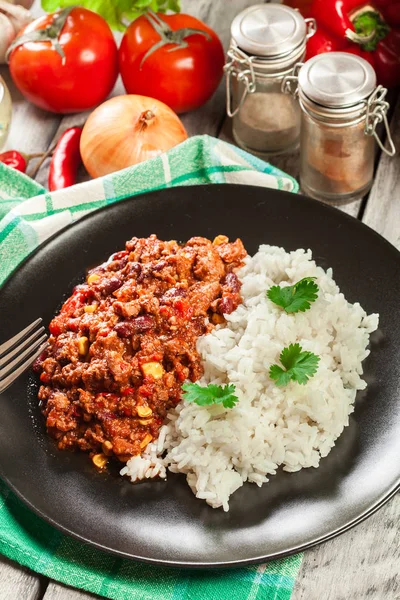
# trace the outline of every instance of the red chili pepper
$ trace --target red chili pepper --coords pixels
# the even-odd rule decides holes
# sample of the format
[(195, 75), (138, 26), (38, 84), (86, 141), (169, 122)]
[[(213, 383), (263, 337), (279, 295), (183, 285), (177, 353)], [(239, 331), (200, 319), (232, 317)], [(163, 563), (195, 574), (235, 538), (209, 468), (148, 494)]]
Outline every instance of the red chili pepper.
[(317, 32), (310, 39), (307, 44), (307, 59), (317, 54), (332, 51), (343, 51), (358, 54), (370, 62), (376, 71), (378, 82), (386, 87), (394, 87), (400, 84), (400, 0), (344, 0), (314, 0), (310, 10), (311, 16), (317, 20)]
[(27, 165), (27, 161), (25, 156), (19, 152), (15, 150), (10, 150), (0, 154), (0, 162), (21, 172), (25, 173)]
[(122, 251), (118, 252), (111, 256), (113, 261), (119, 260), (123, 258), (128, 255), (128, 251)]
[(132, 395), (134, 394), (135, 390), (135, 388), (131, 387), (126, 387), (128, 388), (121, 389), (121, 393), (123, 396)]
[(173, 312), (171, 307), (167, 306), (161, 306), (159, 312), (161, 316), (167, 319), (172, 316)]
[(41, 382), (46, 384), (50, 382), (51, 378), (49, 374), (45, 372), (42, 372), (40, 376), (40, 378)]
[(62, 329), (60, 325), (58, 324), (56, 320), (52, 320), (49, 326), (49, 330), (52, 335), (56, 337), (62, 333)]
[(138, 391), (138, 395), (142, 397), (148, 398), (152, 396), (153, 394), (153, 390), (151, 386), (152, 385), (143, 385), (139, 387)]
[(99, 336), (104, 337), (108, 336), (111, 331), (111, 329), (107, 327), (106, 328), (99, 330), (98, 333)]
[(174, 307), (178, 312), (183, 319), (190, 320), (193, 315), (193, 309), (186, 300), (178, 299), (174, 301)]
[(76, 183), (77, 171), (82, 161), (81, 159), (79, 147), (82, 128), (78, 127), (73, 127), (68, 129), (63, 133), (58, 142), (54, 151), (51, 161), (48, 182), (50, 192), (51, 191), (59, 190), (70, 186)]
[(70, 316), (79, 308), (83, 305), (86, 299), (86, 294), (81, 292), (82, 291), (77, 291), (64, 303), (61, 309), (60, 314), (67, 314)]

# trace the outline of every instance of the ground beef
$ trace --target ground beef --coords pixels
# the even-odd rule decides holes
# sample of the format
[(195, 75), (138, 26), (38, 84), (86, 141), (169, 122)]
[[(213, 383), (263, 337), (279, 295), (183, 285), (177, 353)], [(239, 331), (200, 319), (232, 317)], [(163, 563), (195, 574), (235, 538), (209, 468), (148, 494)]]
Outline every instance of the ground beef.
[(213, 242), (197, 236), (182, 246), (175, 241), (162, 242), (153, 235), (143, 239), (134, 238), (126, 243), (126, 249), (113, 255), (109, 261), (89, 271), (85, 284), (78, 285), (50, 324), (49, 346), (36, 362), (34, 368), (39, 373), (42, 384), (39, 395), (49, 434), (56, 439), (59, 449), (78, 449), (90, 452), (96, 465), (102, 467), (108, 457), (114, 456), (123, 461), (141, 453), (149, 442), (155, 439), (168, 410), (179, 402), (182, 382), (186, 379), (194, 381), (203, 374), (200, 359), (196, 349), (197, 338), (210, 330), (213, 325), (224, 321), (223, 314), (232, 312), (241, 301), (239, 280), (233, 271), (241, 265), (246, 252), (240, 239), (232, 243), (224, 236), (218, 236)]

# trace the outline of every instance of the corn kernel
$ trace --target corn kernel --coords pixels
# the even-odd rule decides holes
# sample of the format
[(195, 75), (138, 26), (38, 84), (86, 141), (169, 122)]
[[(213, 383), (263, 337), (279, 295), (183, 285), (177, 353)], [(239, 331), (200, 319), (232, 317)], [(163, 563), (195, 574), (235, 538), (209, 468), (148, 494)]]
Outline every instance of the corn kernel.
[(108, 461), (107, 457), (102, 453), (98, 453), (100, 454), (97, 454), (92, 457), (92, 461), (97, 468), (102, 469), (105, 467)]
[(87, 305), (84, 308), (84, 312), (87, 313), (94, 313), (97, 309), (98, 306), (97, 303), (93, 303), (95, 304)]
[(87, 337), (83, 336), (78, 339), (78, 352), (81, 356), (85, 356), (88, 352), (89, 348), (89, 341)]
[(139, 419), (138, 421), (141, 425), (146, 426), (153, 422), (153, 419)]
[(145, 376), (147, 376), (151, 375), (154, 379), (158, 379), (162, 377), (164, 373), (164, 370), (162, 364), (158, 362), (147, 362), (149, 363), (144, 363), (141, 367), (143, 372)]
[(213, 245), (219, 245), (230, 242), (229, 241), (229, 239), (227, 236), (223, 235), (219, 235), (215, 237), (213, 241)]
[(224, 323), (225, 320), (222, 315), (218, 314), (219, 313), (214, 313), (211, 318), (212, 323), (215, 325), (221, 324)]
[(100, 279), (100, 276), (98, 274), (94, 273), (92, 274), (90, 274), (87, 279), (87, 282), (89, 285), (96, 282)]
[(146, 434), (144, 438), (140, 444), (140, 448), (142, 449), (146, 447), (152, 440), (153, 439), (151, 434)]
[(137, 408), (137, 412), (139, 417), (146, 418), (151, 416), (153, 411), (152, 410), (150, 407), (146, 406), (138, 406)]
[(112, 449), (113, 447), (111, 442), (109, 441), (105, 441), (102, 445), (102, 449), (104, 453), (106, 456), (110, 456), (112, 453)]

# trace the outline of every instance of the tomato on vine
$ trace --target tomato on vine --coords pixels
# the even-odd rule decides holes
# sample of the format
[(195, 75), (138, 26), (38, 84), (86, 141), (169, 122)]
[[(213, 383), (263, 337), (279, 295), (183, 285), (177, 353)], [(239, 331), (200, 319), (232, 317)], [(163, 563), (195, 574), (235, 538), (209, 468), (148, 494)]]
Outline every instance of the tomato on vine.
[(153, 97), (165, 103), (178, 113), (184, 112), (198, 108), (210, 98), (217, 88), (223, 74), (224, 54), (222, 44), (215, 32), (198, 19), (186, 14), (161, 15), (151, 11), (135, 20), (128, 28), (122, 40), (119, 52), (120, 71), (125, 88), (128, 93)]
[(78, 112), (92, 108), (103, 101), (113, 88), (118, 74), (118, 50), (112, 33), (104, 18), (85, 8), (70, 7), (37, 19), (25, 27), (11, 45), (8, 54), (11, 75), (17, 87), (28, 100), (43, 109), (58, 113), (67, 113)]

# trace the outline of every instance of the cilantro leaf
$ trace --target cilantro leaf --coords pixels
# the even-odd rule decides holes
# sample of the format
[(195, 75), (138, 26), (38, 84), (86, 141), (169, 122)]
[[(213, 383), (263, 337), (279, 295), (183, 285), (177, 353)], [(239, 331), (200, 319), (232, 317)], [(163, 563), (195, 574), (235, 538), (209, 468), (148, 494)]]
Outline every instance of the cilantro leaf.
[(267, 297), (273, 302), (284, 309), (288, 313), (294, 313), (299, 311), (303, 312), (309, 309), (311, 304), (317, 299), (319, 290), (318, 285), (314, 283), (315, 277), (305, 277), (298, 282), (291, 286), (281, 287), (277, 285), (270, 288), (267, 292)]
[(213, 384), (209, 384), (206, 388), (194, 383), (186, 383), (182, 385), (182, 389), (184, 392), (182, 396), (187, 402), (194, 402), (200, 406), (204, 406), (216, 404), (221, 404), (226, 408), (233, 408), (238, 401), (237, 395), (234, 395), (235, 390), (235, 386), (231, 384), (223, 386)]
[(308, 351), (303, 351), (300, 345), (297, 343), (290, 345), (282, 350), (280, 356), (280, 360), (285, 370), (280, 366), (275, 364), (270, 367), (269, 375), (271, 379), (275, 381), (276, 385), (281, 386), (287, 385), (290, 380), (297, 382), (304, 385), (316, 373), (320, 359), (320, 357)]

